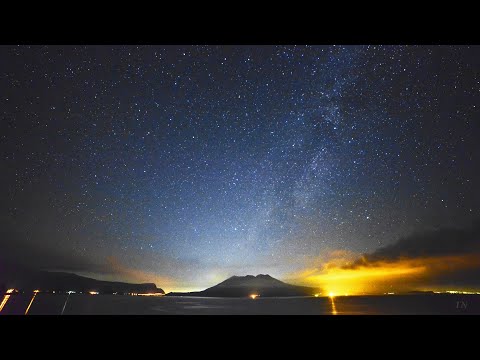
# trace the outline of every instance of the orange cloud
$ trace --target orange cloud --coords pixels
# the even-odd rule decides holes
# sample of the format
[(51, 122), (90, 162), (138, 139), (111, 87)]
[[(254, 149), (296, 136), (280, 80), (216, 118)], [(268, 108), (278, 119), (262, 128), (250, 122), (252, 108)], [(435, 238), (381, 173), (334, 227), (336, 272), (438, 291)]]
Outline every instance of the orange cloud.
[(325, 294), (329, 293), (342, 294), (373, 294), (378, 293), (433, 289), (438, 279), (447, 276), (466, 270), (480, 268), (480, 254), (447, 255), (432, 257), (386, 259), (370, 261), (365, 257), (352, 260), (352, 253), (347, 256), (334, 256), (332, 260), (324, 263), (317, 267), (310, 267), (289, 276), (290, 280), (300, 284), (322, 288)]

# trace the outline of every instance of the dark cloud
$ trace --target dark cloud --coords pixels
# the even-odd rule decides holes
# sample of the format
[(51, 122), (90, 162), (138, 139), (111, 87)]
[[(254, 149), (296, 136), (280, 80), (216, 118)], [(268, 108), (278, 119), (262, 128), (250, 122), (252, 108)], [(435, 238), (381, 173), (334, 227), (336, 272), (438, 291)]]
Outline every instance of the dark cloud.
[(388, 246), (383, 247), (370, 254), (367, 254), (355, 263), (369, 262), (373, 262), (381, 260), (393, 260), (401, 258), (412, 258), (435, 257), (468, 254), (480, 252), (480, 223), (476, 222), (472, 226), (463, 229), (457, 228), (442, 228), (419, 233), (415, 233), (409, 236), (402, 238), (393, 244)]
[(473, 288), (478, 289), (480, 285), (480, 224), (478, 221), (465, 228), (441, 228), (411, 235), (400, 239), (394, 244), (381, 248), (370, 254), (366, 254), (343, 268), (348, 269), (359, 269), (365, 267), (383, 266), (389, 263), (423, 265), (426, 269), (423, 276), (418, 278), (417, 282), (425, 286), (463, 288)]

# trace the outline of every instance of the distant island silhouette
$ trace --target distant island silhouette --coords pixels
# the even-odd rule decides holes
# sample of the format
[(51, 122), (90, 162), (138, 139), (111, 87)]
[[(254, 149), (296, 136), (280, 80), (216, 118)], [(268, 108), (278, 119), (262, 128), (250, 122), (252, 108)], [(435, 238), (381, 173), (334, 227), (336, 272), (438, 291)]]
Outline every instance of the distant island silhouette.
[(320, 290), (313, 288), (288, 284), (272, 277), (267, 274), (260, 274), (256, 276), (251, 275), (241, 276), (233, 276), (218, 284), (202, 291), (194, 292), (170, 292), (166, 296), (187, 296), (210, 297), (254, 297), (258, 296), (263, 297), (280, 297), (303, 296), (313, 296)]
[(103, 281), (90, 278), (71, 273), (34, 270), (24, 267), (4, 262), (0, 262), (0, 288), (13, 288), (25, 291), (32, 291), (38, 289), (42, 291), (54, 291), (65, 292), (69, 291), (82, 292), (87, 292), (94, 291), (103, 294), (121, 294), (136, 293), (143, 294), (150, 293), (165, 294), (164, 290), (158, 287), (153, 283), (144, 283), (138, 284), (121, 282)]

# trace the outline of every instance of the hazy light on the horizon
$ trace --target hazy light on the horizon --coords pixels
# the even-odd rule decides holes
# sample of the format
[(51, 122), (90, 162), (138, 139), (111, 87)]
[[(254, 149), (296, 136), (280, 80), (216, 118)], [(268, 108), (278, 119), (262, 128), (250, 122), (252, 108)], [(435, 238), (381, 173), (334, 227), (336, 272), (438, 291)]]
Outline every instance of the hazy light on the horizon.
[(338, 265), (338, 259), (333, 262), (334, 266), (328, 262), (324, 263), (319, 269), (307, 269), (295, 275), (298, 283), (320, 288), (331, 297), (335, 294), (348, 294), (352, 295), (367, 294), (380, 294), (431, 288), (439, 290), (442, 286), (435, 286), (435, 281), (448, 274), (478, 266), (478, 256), (473, 254), (449, 256), (410, 259), (406, 258), (388, 261), (384, 260), (357, 265), (352, 262), (347, 265)]

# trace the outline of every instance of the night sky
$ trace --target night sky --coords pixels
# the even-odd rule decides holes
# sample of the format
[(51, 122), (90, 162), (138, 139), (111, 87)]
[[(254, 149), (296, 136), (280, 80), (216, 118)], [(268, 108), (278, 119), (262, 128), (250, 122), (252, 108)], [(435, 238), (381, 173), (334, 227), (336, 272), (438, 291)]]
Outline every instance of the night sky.
[(0, 48), (0, 141), (1, 157), (0, 194), (1, 244), (15, 261), (43, 269), (69, 271), (98, 278), (131, 281), (153, 281), (166, 290), (205, 288), (233, 275), (268, 273), (282, 280), (301, 271), (327, 253), (372, 254), (414, 233), (445, 227), (466, 227), (480, 217), (480, 46), (4, 46)]

